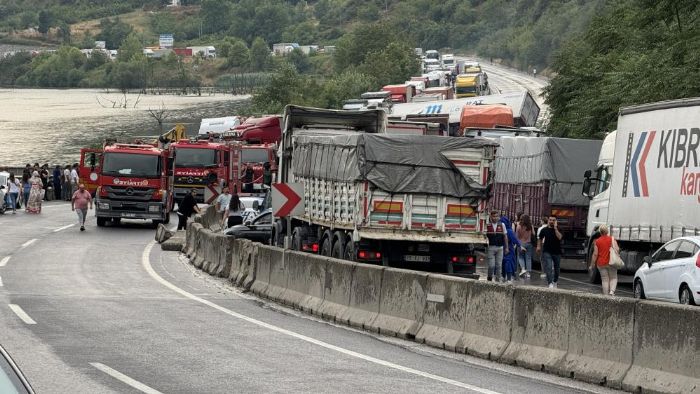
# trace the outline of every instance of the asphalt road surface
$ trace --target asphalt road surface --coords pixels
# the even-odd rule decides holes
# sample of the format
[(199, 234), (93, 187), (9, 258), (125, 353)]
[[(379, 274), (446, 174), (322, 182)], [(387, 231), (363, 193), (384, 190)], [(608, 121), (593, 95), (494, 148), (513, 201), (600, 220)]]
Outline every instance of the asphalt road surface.
[(152, 241), (155, 231), (148, 225), (135, 222), (116, 227), (97, 228), (92, 216), (85, 232), (80, 232), (67, 203), (50, 202), (40, 215), (15, 214), (0, 215), (0, 335), (0, 343), (9, 351), (39, 393), (218, 393), (241, 392), (422, 392), (537, 393), (606, 392), (610, 390), (561, 378), (434, 349), (406, 341), (386, 338), (324, 322), (263, 301), (228, 286), (224, 280), (210, 277), (196, 270), (177, 252), (162, 252)]

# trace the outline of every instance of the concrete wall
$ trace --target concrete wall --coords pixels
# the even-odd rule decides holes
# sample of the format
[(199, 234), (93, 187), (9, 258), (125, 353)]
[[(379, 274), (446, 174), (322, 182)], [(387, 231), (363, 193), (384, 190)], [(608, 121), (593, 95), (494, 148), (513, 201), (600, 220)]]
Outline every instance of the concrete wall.
[(242, 240), (233, 241), (202, 226), (213, 221), (206, 213), (188, 227), (184, 251), (195, 265), (214, 275), (228, 277), (232, 283), (250, 290), (258, 295), (333, 321), (384, 334), (412, 339), (428, 345), (574, 378), (614, 388), (644, 392), (700, 394), (700, 308), (616, 298), (558, 290), (528, 287), (516, 287), (447, 276), (361, 264), (283, 250)]

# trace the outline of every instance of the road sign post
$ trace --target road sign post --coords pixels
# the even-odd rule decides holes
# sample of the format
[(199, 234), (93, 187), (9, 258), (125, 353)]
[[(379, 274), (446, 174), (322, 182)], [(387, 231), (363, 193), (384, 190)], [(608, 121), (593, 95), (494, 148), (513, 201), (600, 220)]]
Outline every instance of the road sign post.
[(291, 220), (292, 216), (304, 214), (304, 205), (303, 194), (304, 188), (302, 183), (276, 183), (272, 185), (272, 212), (274, 217), (282, 218), (286, 218), (286, 235), (284, 245), (288, 249), (291, 245)]

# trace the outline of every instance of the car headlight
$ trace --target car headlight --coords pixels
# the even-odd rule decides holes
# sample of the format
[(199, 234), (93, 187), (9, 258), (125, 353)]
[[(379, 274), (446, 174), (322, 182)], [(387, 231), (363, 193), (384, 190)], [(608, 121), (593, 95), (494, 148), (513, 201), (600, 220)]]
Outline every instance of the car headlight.
[(107, 203), (97, 203), (99, 209), (108, 210), (109, 208), (109, 204)]
[(153, 205), (149, 206), (149, 212), (160, 212), (161, 208), (159, 205)]

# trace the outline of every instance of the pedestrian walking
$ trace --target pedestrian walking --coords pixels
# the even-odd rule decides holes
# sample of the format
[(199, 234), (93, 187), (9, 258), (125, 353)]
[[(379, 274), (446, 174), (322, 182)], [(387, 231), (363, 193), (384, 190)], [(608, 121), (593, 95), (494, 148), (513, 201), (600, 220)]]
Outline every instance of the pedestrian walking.
[(502, 263), (504, 276), (507, 283), (512, 284), (517, 270), (516, 251), (519, 250), (521, 245), (515, 233), (512, 228), (509, 219), (504, 216), (500, 220), (503, 225), (505, 226), (507, 235), (507, 252), (505, 252)]
[(21, 187), (19, 180), (15, 178), (15, 175), (11, 173), (8, 180), (6, 185), (10, 204), (11, 204), (12, 208), (13, 214), (16, 214), (17, 203), (19, 199)]
[(80, 231), (85, 231), (85, 223), (87, 215), (88, 209), (93, 209), (93, 205), (92, 198), (91, 194), (85, 188), (84, 184), (79, 184), (78, 189), (72, 196), (71, 201), (71, 206), (72, 210), (76, 212), (78, 217), (78, 223), (80, 227)]
[(23, 178), (26, 174), (28, 180), (31, 176), (32, 171), (31, 164), (27, 163), (24, 169), (23, 170)]
[(616, 289), (618, 280), (617, 275), (617, 269), (609, 265), (610, 259), (610, 249), (612, 248), (619, 254), (619, 246), (614, 238), (609, 235), (609, 228), (604, 224), (599, 227), (600, 237), (595, 240), (594, 244), (594, 248), (590, 264), (591, 270), (596, 266), (601, 276), (602, 288), (602, 294), (607, 295), (614, 296)]
[(42, 203), (44, 196), (45, 190), (44, 192), (42, 181), (38, 171), (34, 171), (31, 178), (29, 179), (29, 183), (31, 186), (27, 204), (26, 202), (27, 212), (37, 214), (41, 213)]
[(44, 191), (44, 200), (48, 200), (49, 195), (48, 197), (49, 176), (48, 165), (47, 163), (42, 166), (41, 167), (39, 172), (42, 184), (42, 188)]
[(56, 165), (53, 171), (52, 176), (54, 192), (54, 196), (55, 200), (62, 200), (62, 183), (61, 179), (63, 175), (63, 171), (59, 165)]
[(501, 269), (504, 253), (508, 253), (507, 236), (506, 228), (500, 220), (500, 213), (496, 210), (492, 210), (490, 213), (489, 221), (486, 227), (486, 234), (488, 241), (487, 257), (488, 269), (488, 273), (487, 277), (488, 281), (499, 281), (501, 274)]
[(529, 280), (532, 269), (533, 246), (532, 239), (534, 234), (534, 230), (529, 215), (523, 214), (520, 217), (516, 227), (516, 234), (521, 246), (518, 256), (518, 262), (520, 267), (520, 271), (519, 275)]
[(195, 199), (196, 189), (192, 189), (190, 192), (185, 195), (178, 205), (178, 225), (177, 230), (185, 230), (187, 226), (187, 222), (189, 217), (195, 212), (199, 213), (200, 211)]
[(30, 180), (31, 174), (29, 174), (23, 173), (21, 184), (22, 186), (22, 203), (23, 203), (25, 207), (25, 211), (29, 212), (28, 211), (28, 205), (30, 194), (31, 188), (31, 184), (29, 180)]
[(222, 223), (222, 228), (225, 223), (225, 212), (230, 202), (231, 196), (228, 186), (224, 186), (221, 194), (217, 198), (215, 202), (216, 211)]
[(70, 201), (72, 195), (71, 192), (71, 184), (70, 179), (71, 173), (71, 169), (70, 165), (66, 165), (63, 170), (62, 175), (62, 196), (64, 201)]
[(231, 227), (237, 225), (243, 224), (243, 215), (245, 211), (245, 207), (237, 194), (233, 194), (227, 207), (225, 211), (224, 215), (227, 219), (227, 227)]
[(71, 196), (77, 191), (79, 183), (78, 164), (76, 163), (75, 162), (70, 173), (71, 192)]
[(538, 239), (537, 252), (542, 254), (541, 260), (546, 274), (549, 288), (557, 288), (560, 271), (561, 255), (561, 240), (563, 236), (558, 229), (557, 218), (551, 215), (548, 219), (548, 225), (539, 231)]

